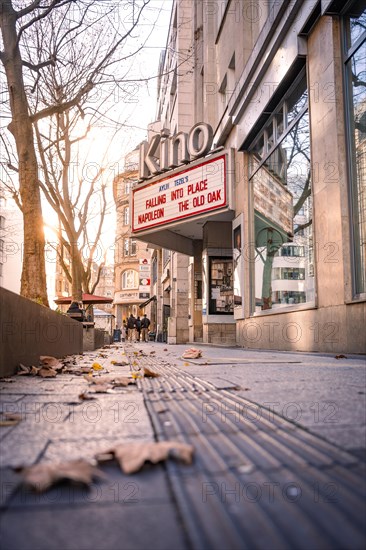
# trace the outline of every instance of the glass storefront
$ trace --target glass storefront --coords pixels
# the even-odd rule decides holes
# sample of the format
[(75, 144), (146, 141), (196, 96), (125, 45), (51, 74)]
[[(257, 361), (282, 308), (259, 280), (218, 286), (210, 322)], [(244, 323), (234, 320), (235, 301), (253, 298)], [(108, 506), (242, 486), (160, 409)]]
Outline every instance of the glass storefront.
[(255, 252), (253, 312), (306, 303), (313, 304), (315, 291), (313, 256), (310, 141), (310, 133), (305, 73), (298, 78), (270, 119), (252, 147), (251, 171), (251, 181), (253, 196), (255, 228)]
[(355, 2), (344, 18), (345, 41), (345, 65), (347, 101), (347, 112), (350, 170), (349, 174), (352, 218), (353, 262), (354, 270), (353, 293), (356, 297), (361, 294), (366, 293), (366, 10), (363, 2)]

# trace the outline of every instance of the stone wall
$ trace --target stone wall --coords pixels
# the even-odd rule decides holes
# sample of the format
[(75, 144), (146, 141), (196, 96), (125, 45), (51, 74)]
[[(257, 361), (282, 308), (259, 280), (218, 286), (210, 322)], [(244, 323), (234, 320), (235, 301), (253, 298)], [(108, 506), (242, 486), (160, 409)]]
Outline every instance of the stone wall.
[(1, 346), (0, 357), (0, 376), (9, 376), (15, 373), (19, 363), (29, 366), (38, 364), (40, 355), (50, 355), (59, 358), (71, 354), (83, 353), (83, 345), (82, 325), (78, 322), (7, 290), (0, 287), (0, 323), (1, 331), (0, 342)]
[(203, 341), (206, 343), (226, 345), (236, 345), (236, 327), (235, 323), (212, 323), (208, 324), (203, 324)]

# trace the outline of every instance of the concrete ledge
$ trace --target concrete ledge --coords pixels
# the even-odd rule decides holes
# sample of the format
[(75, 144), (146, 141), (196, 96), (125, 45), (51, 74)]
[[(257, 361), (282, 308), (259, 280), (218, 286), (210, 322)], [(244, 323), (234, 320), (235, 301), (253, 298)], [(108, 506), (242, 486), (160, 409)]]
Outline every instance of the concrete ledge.
[(23, 297), (0, 287), (0, 324), (1, 332), (0, 341), (1, 345), (0, 358), (0, 376), (9, 376), (15, 373), (19, 363), (29, 366), (33, 364), (38, 365), (40, 355), (51, 355), (59, 358), (66, 355), (82, 353), (83, 332), (81, 323), (77, 322)]

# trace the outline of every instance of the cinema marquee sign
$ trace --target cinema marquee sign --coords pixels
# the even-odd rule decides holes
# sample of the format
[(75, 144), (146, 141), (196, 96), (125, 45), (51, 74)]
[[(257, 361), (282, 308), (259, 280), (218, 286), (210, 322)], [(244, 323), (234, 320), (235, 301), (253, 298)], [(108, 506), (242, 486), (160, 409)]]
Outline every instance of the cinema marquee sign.
[(204, 161), (193, 167), (188, 168), (173, 175), (132, 190), (132, 232), (138, 232), (178, 221), (227, 206), (226, 166), (227, 162), (226, 154)]
[(201, 156), (210, 151), (212, 143), (212, 129), (209, 125), (201, 123), (194, 126), (188, 134), (181, 132), (171, 138), (167, 139), (166, 134), (160, 149), (160, 157), (157, 149), (161, 136), (157, 136), (150, 146), (144, 145), (145, 155), (140, 157), (140, 177), (146, 177), (161, 174), (168, 169), (172, 170), (174, 166), (184, 163), (192, 162), (189, 166), (174, 170), (169, 174), (155, 178), (149, 183), (135, 187), (132, 191), (132, 231), (136, 233), (161, 226), (173, 224), (178, 221), (226, 207), (228, 203), (227, 192), (227, 156), (225, 152), (208, 159), (196, 160)]

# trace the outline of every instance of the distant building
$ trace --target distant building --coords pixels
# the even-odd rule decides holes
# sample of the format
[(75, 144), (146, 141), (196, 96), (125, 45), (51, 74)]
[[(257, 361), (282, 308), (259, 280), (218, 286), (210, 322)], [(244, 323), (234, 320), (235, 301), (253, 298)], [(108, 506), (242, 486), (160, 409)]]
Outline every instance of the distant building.
[[(95, 289), (94, 294), (105, 297), (113, 299), (114, 297), (115, 284), (114, 281), (114, 265), (106, 265), (102, 267), (98, 283)], [(104, 311), (109, 314), (113, 314), (113, 304), (112, 303), (108, 304), (101, 304), (97, 307), (102, 311)]]
[[(137, 240), (131, 237), (130, 226), (130, 191), (138, 179), (138, 148), (125, 156), (125, 168), (124, 172), (116, 176), (113, 186), (117, 215), (116, 239), (115, 244), (114, 285), (114, 301), (116, 321), (116, 325), (121, 326), (122, 322), (132, 313), (135, 317), (143, 315), (147, 306), (153, 301), (150, 292), (150, 269), (151, 253), (146, 243)], [(139, 307), (146, 302), (146, 306)], [(146, 311), (150, 312), (150, 306)]]

